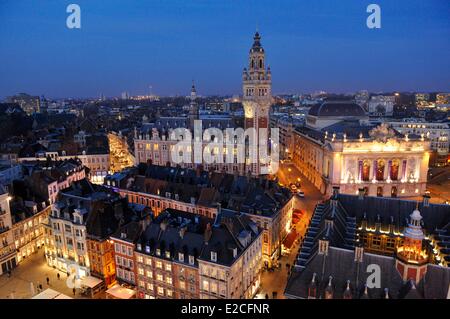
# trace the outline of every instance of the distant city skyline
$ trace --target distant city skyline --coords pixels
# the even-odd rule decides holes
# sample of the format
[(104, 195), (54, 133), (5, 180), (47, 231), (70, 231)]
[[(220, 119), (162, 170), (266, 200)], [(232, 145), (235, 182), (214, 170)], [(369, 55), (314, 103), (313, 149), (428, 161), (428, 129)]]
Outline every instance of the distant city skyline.
[(259, 30), (273, 76), (273, 94), (314, 92), (322, 90), (334, 93), (345, 93), (367, 90), (371, 92), (417, 91), (422, 92), (450, 92), (450, 42), (449, 2), (445, 0), (424, 1), (377, 1), (381, 8), (382, 29), (369, 29), (366, 25), (368, 2), (352, 0), (338, 5), (332, 1), (300, 3), (292, 1), (248, 1), (242, 2), (193, 0), (186, 3), (182, 0), (141, 2), (109, 1), (107, 6), (102, 2), (75, 1), (81, 8), (82, 29), (72, 31), (66, 27), (68, 1), (46, 3), (34, 2), (3, 1), (0, 6), (2, 49), (0, 53), (0, 98), (23, 92), (33, 95), (44, 95), (52, 98), (114, 96), (119, 97), (123, 91), (135, 96), (149, 94), (151, 85), (153, 94), (164, 96), (187, 96), (193, 79), (201, 96), (242, 94), (242, 70), (247, 64), (247, 56), (255, 29)]

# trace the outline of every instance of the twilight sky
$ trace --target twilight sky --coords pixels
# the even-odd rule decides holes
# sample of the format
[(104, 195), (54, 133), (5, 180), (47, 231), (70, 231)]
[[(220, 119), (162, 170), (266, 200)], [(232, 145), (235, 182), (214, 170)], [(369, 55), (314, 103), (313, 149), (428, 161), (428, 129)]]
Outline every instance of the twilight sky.
[[(363, 89), (371, 91), (450, 91), (450, 0), (316, 0), (312, 1), (284, 0), (110, 0), (0, 0), (0, 98), (20, 92), (51, 97), (68, 97), (119, 96), (123, 90), (133, 94), (146, 94), (150, 84), (155, 94), (163, 95), (188, 94), (192, 79), (196, 81), (199, 95), (241, 93), (241, 72), (246, 63), (254, 32), (258, 25), (267, 60), (272, 70), (274, 93), (292, 93), (325, 90), (331, 92), (351, 92)], [(81, 29), (67, 29), (66, 24), (66, 8), (71, 2), (81, 6)], [(371, 2), (381, 5), (381, 29), (368, 29), (366, 8)]]

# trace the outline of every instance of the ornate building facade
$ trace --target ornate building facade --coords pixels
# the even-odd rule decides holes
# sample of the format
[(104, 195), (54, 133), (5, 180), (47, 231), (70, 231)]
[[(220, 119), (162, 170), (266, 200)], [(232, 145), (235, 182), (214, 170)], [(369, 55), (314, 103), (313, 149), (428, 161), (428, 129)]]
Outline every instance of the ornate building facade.
[[(188, 116), (170, 117), (160, 117), (152, 123), (143, 123), (141, 128), (135, 131), (134, 143), (135, 157), (135, 164), (150, 162), (157, 165), (169, 165), (174, 166), (179, 165), (184, 168), (194, 168), (200, 164), (207, 170), (231, 173), (236, 173), (240, 175), (254, 175), (268, 174), (269, 164), (265, 156), (260, 158), (257, 147), (254, 156), (250, 157), (249, 146), (256, 146), (260, 138), (259, 129), (269, 129), (269, 109), (272, 102), (271, 91), (271, 73), (270, 68), (265, 66), (265, 52), (260, 43), (260, 34), (256, 32), (253, 45), (250, 50), (248, 68), (244, 68), (242, 77), (243, 83), (243, 103), (245, 111), (245, 119), (244, 128), (255, 128), (257, 133), (252, 142), (250, 138), (245, 145), (245, 150), (240, 150), (237, 145), (238, 140), (232, 137), (228, 138), (225, 130), (231, 128), (237, 129), (234, 119), (228, 115), (199, 115), (199, 107), (196, 100), (197, 94), (195, 86), (192, 86), (189, 101), (189, 112)], [(172, 134), (176, 128), (185, 128), (190, 130), (193, 143), (174, 150), (179, 141), (173, 138)], [(203, 129), (216, 129), (224, 135), (223, 143), (217, 139), (217, 135), (205, 137)], [(189, 160), (180, 162), (176, 162), (171, 156), (178, 151), (182, 152)], [(269, 138), (267, 130), (267, 137), (261, 137), (266, 145), (261, 145), (267, 149)], [(205, 161), (206, 153), (216, 158), (212, 161)], [(196, 139), (196, 133), (204, 138), (201, 142)], [(231, 142), (232, 148), (224, 147), (227, 141)], [(194, 124), (201, 123), (201, 132)]]
[[(366, 195), (377, 196), (415, 196), (423, 194), (426, 190), (426, 185), (430, 145), (428, 140), (423, 136), (411, 136), (399, 134), (385, 124), (375, 127), (362, 123), (365, 119), (364, 112), (355, 104), (340, 104), (322, 107), (322, 112), (314, 113), (314, 121), (310, 121), (305, 127), (297, 128), (294, 132), (294, 149), (293, 160), (295, 164), (312, 183), (324, 194), (331, 194), (333, 187), (340, 187), (341, 193), (354, 194), (363, 191)], [(348, 110), (350, 120), (339, 120), (337, 116), (331, 116), (326, 114), (335, 114), (344, 113)]]

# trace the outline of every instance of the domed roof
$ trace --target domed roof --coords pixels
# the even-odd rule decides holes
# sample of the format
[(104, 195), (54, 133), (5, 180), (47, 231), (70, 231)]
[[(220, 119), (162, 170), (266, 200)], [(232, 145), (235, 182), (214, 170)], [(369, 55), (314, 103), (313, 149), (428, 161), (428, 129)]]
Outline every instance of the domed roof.
[(341, 117), (343, 116), (362, 117), (366, 115), (364, 109), (359, 105), (353, 102), (349, 101), (327, 101), (321, 104), (313, 106), (309, 111), (307, 115), (322, 117), (337, 116)]

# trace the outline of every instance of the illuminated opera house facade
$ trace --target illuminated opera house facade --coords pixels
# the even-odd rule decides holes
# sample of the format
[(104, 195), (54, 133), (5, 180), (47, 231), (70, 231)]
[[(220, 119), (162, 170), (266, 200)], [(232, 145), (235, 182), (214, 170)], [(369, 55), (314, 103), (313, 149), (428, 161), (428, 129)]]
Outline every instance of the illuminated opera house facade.
[(365, 112), (359, 105), (351, 102), (338, 101), (334, 102), (327, 101), (322, 104), (315, 106), (310, 109), (306, 119), (306, 125), (298, 128), (294, 131), (294, 145), (293, 159), (294, 163), (313, 184), (324, 194), (331, 194), (334, 187), (339, 187), (341, 193), (354, 194), (361, 192), (370, 196), (389, 196), (393, 197), (422, 195), (426, 190), (426, 185), (430, 144), (426, 136), (403, 135), (384, 124), (377, 126), (370, 125)]

